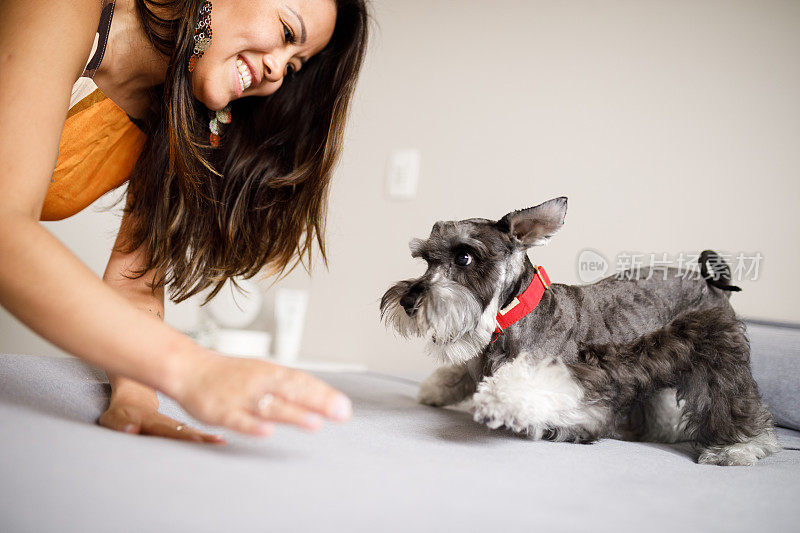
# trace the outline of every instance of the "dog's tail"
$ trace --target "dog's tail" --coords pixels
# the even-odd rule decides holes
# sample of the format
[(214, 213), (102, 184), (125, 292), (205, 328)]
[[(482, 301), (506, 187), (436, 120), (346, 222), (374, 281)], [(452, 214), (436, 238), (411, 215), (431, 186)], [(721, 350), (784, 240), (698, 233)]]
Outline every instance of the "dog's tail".
[[(720, 255), (711, 250), (705, 250), (700, 255), (698, 260), (702, 277), (711, 285), (721, 290), (735, 292), (741, 291), (740, 287), (731, 284), (731, 271), (729, 266)], [(712, 267), (709, 273), (708, 266)]]

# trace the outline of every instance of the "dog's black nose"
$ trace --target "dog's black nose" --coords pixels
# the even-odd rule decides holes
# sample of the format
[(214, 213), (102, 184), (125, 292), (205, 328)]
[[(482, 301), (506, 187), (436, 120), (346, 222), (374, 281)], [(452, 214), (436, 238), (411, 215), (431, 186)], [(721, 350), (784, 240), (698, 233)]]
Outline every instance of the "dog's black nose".
[(418, 307), (417, 304), (419, 298), (423, 291), (423, 285), (418, 283), (411, 286), (404, 296), (401, 298), (400, 303), (409, 317), (413, 317), (416, 312)]

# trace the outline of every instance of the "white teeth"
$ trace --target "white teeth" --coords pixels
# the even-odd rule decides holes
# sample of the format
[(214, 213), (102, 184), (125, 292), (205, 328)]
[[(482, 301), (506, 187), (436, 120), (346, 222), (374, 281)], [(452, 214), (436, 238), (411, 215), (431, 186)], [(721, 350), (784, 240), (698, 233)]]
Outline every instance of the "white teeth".
[(239, 76), (242, 91), (243, 91), (250, 87), (252, 83), (252, 77), (249, 69), (247, 65), (241, 58), (237, 57), (236, 61), (236, 65)]

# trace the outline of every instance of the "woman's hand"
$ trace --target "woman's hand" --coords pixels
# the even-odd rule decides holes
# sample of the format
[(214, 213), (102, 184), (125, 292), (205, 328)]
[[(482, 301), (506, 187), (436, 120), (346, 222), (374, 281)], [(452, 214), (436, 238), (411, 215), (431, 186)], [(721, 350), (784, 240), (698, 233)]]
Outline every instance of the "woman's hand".
[(112, 393), (109, 406), (99, 419), (98, 423), (107, 428), (128, 433), (155, 436), (213, 444), (225, 444), (224, 439), (218, 435), (211, 435), (197, 430), (158, 412), (159, 400), (156, 391), (150, 387), (121, 376), (109, 374), (109, 379), (112, 389)]
[(208, 424), (222, 426), (248, 435), (267, 436), (273, 432), (274, 422), (291, 424), (313, 431), (321, 426), (323, 417), (338, 421), (346, 421), (352, 416), (352, 405), (347, 397), (319, 380), (305, 373), (260, 360), (227, 357), (206, 350), (197, 358), (191, 358), (191, 365), (185, 367), (179, 384), (171, 394), (194, 418)]
[(184, 424), (158, 412), (157, 406), (155, 407), (141, 403), (118, 401), (112, 403), (99, 419), (99, 424), (111, 429), (128, 433), (163, 437), (202, 443), (219, 444), (226, 444), (223, 436), (207, 434)]

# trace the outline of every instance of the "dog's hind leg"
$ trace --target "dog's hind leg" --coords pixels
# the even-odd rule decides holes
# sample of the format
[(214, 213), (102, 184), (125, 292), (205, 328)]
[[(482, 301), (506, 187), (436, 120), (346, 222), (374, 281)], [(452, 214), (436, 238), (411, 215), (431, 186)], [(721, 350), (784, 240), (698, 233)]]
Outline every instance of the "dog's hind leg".
[(681, 389), (686, 399), (689, 430), (700, 448), (698, 463), (725, 466), (750, 466), (760, 459), (777, 452), (781, 449), (774, 430), (772, 417), (761, 401), (756, 385), (748, 371), (732, 380), (724, 382), (701, 374)]
[(679, 434), (694, 442), (701, 450), (698, 461), (705, 464), (732, 465), (748, 465), (763, 457), (779, 450), (771, 416), (762, 402), (750, 371), (749, 356), (750, 350), (744, 327), (731, 308), (722, 306), (699, 309), (680, 315), (666, 326), (648, 334), (628, 345), (585, 346), (580, 355), (582, 363), (575, 366), (575, 372), (587, 388), (600, 398), (614, 392), (618, 404), (625, 405), (630, 399), (634, 415), (644, 407), (643, 421), (634, 420), (634, 430), (643, 439), (647, 439), (647, 396), (638, 400), (639, 393), (673, 387), (677, 390), (677, 401), (684, 401), (678, 427)]
[[(701, 361), (691, 375), (687, 376), (678, 387), (679, 393), (685, 400), (687, 432), (700, 448), (698, 463), (725, 466), (749, 466), (762, 458), (780, 450), (770, 414), (760, 399), (756, 384), (749, 371), (749, 364), (743, 362), (744, 368), (737, 372), (721, 369), (721, 365), (736, 364), (737, 355), (731, 352), (740, 351), (739, 357), (747, 357), (750, 347), (745, 343), (737, 346), (718, 339), (696, 355)], [(720, 350), (712, 351), (715, 343)]]
[(675, 338), (692, 338), (691, 370), (682, 373), (677, 384), (678, 397), (685, 400), (686, 431), (701, 449), (698, 463), (719, 465), (752, 465), (759, 459), (776, 452), (780, 449), (774, 430), (772, 417), (762, 402), (750, 370), (750, 348), (743, 323), (723, 307), (706, 311), (687, 314), (684, 320), (677, 321), (673, 329)]

